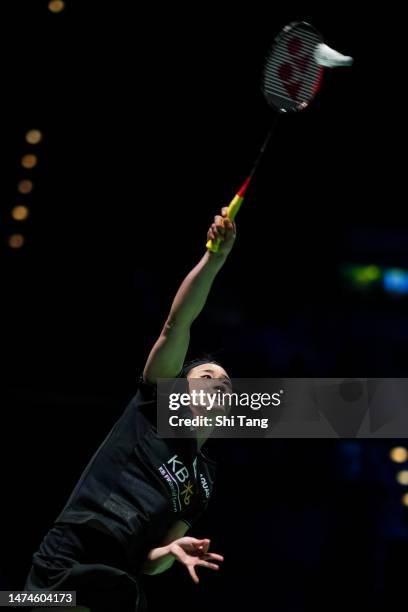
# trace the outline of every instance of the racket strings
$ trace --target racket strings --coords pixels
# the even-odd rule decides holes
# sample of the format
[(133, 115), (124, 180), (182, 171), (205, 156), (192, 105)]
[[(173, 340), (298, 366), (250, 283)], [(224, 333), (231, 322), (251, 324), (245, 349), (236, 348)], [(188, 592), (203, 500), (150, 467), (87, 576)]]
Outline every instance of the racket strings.
[(303, 23), (299, 23), (287, 27), (276, 40), (264, 64), (263, 79), (263, 92), (268, 102), (281, 112), (297, 111), (306, 107), (316, 94), (320, 86), (323, 70), (316, 60), (315, 55), (316, 48), (321, 42), (321, 36), (311, 25)]

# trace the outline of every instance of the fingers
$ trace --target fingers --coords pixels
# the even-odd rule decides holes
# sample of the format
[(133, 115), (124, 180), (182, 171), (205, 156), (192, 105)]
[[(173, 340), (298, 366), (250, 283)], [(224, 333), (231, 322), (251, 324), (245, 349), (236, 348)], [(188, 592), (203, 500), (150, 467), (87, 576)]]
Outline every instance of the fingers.
[(221, 213), (223, 220), (223, 222), (225, 229), (231, 229), (235, 228), (235, 224), (234, 223), (228, 216), (228, 211), (229, 207), (224, 207), (221, 209)]
[(225, 230), (225, 235), (227, 235), (232, 232), (233, 229), (235, 232), (235, 225), (233, 221), (228, 217), (228, 207), (223, 207), (221, 211), (222, 216), (223, 226)]
[(216, 215), (214, 218), (214, 222), (212, 225), (213, 231), (215, 231), (219, 238), (223, 238), (225, 234), (224, 221), (224, 220), (220, 215)]
[(228, 239), (234, 236), (235, 232), (235, 226), (234, 222), (230, 220), (227, 216), (227, 207), (222, 208), (223, 216), (217, 215), (214, 217), (214, 221), (211, 225), (208, 231), (207, 235), (207, 239), (213, 241), (217, 239), (222, 240)]
[(191, 577), (195, 584), (197, 584), (199, 583), (199, 579), (195, 570), (194, 566), (189, 565), (188, 568), (189, 573)]
[(208, 562), (204, 560), (198, 560), (196, 563), (197, 566), (199, 566), (214, 570), (219, 570), (219, 566), (217, 564)]
[(206, 553), (203, 558), (206, 560), (211, 559), (219, 561), (224, 561), (224, 557), (221, 555), (213, 553)]
[(191, 555), (183, 554), (184, 551), (180, 551), (178, 558), (185, 564), (194, 583), (198, 585), (199, 579), (195, 569), (198, 567), (203, 567), (217, 572), (220, 568), (218, 564), (211, 562), (214, 561), (222, 562), (225, 558), (223, 556), (215, 553), (208, 553), (208, 549), (210, 545), (210, 539), (204, 539), (202, 540), (196, 540), (191, 542), (191, 544), (200, 554), (200, 558), (192, 558)]
[(189, 538), (193, 546), (202, 546), (205, 544), (210, 542), (210, 540), (206, 539)]
[(223, 226), (221, 224), (214, 222), (210, 227), (207, 234), (208, 239), (214, 240), (218, 239), (223, 240), (225, 235), (225, 230)]
[(198, 547), (202, 553), (206, 554), (208, 550), (210, 545), (210, 541), (209, 539), (205, 539), (200, 541), (199, 540)]
[(225, 231), (224, 240), (228, 241), (233, 238), (235, 237), (235, 226), (233, 222), (231, 220), (227, 219), (224, 223)]
[(210, 228), (207, 233), (207, 240), (210, 240), (215, 241), (215, 237), (213, 233), (211, 228)]

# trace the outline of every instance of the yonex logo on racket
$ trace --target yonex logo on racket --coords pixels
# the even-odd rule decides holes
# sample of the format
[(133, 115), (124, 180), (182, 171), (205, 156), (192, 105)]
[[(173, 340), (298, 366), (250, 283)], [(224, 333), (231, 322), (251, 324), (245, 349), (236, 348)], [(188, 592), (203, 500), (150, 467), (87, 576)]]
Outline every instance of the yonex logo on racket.
[(286, 27), (276, 38), (265, 63), (263, 77), (263, 90), (268, 102), (281, 112), (298, 111), (308, 106), (320, 87), (323, 71), (316, 58), (316, 50), (322, 41), (322, 36), (311, 25), (304, 22), (299, 22)]
[(296, 73), (299, 72), (303, 75), (307, 70), (310, 64), (310, 57), (307, 53), (302, 56), (303, 46), (302, 39), (295, 37), (289, 40), (287, 44), (288, 51), (292, 59), (291, 64), (287, 61), (280, 66), (278, 70), (278, 75), (283, 82), (286, 90), (292, 99), (296, 100), (298, 99), (299, 91), (303, 83), (303, 79), (299, 80)]

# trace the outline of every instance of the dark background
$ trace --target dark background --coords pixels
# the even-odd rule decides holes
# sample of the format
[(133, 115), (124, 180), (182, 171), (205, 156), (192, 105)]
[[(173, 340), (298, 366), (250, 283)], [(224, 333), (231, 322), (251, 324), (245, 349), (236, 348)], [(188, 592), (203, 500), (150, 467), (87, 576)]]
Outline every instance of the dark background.
[[(283, 116), (238, 218), (238, 238), (233, 254), (216, 280), (205, 310), (194, 325), (190, 355), (211, 350), (233, 376), (407, 376), (408, 298), (375, 291), (351, 291), (339, 273), (344, 263), (408, 267), (408, 224), (403, 211), (405, 160), (403, 131), (405, 72), (400, 71), (401, 48), (400, 18), (390, 5), (357, 14), (354, 2), (341, 3), (321, 11), (289, 2), (283, 6), (194, 4), (190, 5), (68, 1), (62, 14), (49, 13), (46, 2), (34, 0), (1, 4), (2, 102), (0, 215), (2, 314), (2, 467), (0, 585), (4, 588), (22, 588), (32, 555), (64, 504), (84, 466), (132, 396), (149, 349), (159, 333), (179, 282), (203, 254), (207, 228), (218, 208), (228, 203), (245, 178), (273, 117), (260, 92), (260, 68), (273, 37), (288, 22), (304, 18), (321, 30), (327, 43), (356, 59), (352, 70), (326, 71), (322, 89), (312, 106), (297, 116)], [(185, 610), (252, 609), (282, 612), (355, 609), (387, 610), (404, 595), (408, 511), (400, 502), (405, 489), (395, 482), (396, 467), (388, 458), (392, 440), (242, 440), (210, 442), (208, 452), (220, 462), (217, 489), (209, 511), (193, 533), (212, 538), (214, 550), (225, 555), (224, 567), (218, 575), (203, 574), (199, 588), (190, 583), (182, 568), (147, 580), (152, 609)], [(9, 215), (15, 203), (27, 203), (31, 213), (27, 222), (14, 222)], [(19, 160), (28, 151), (39, 155), (38, 168), (24, 171)], [(28, 145), (23, 138), (30, 128), (40, 128), (44, 138), (38, 146)], [(17, 230), (26, 236), (23, 249), (9, 249), (8, 236)], [(16, 183), (24, 177), (34, 180), (33, 193), (18, 196)]]

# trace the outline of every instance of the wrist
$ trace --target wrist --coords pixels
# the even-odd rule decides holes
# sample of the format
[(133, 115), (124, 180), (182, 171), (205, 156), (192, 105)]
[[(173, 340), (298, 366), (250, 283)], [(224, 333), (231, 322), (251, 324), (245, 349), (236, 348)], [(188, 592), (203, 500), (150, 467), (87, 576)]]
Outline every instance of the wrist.
[(207, 254), (208, 260), (210, 264), (215, 266), (216, 267), (222, 267), (224, 264), (228, 256), (229, 252), (228, 253), (224, 251), (220, 252), (214, 252), (207, 250)]
[(170, 555), (174, 556), (171, 549), (171, 543), (162, 547), (163, 552), (163, 556), (166, 556)]
[(150, 575), (158, 574), (163, 572), (170, 568), (173, 564), (176, 557), (170, 551), (171, 545), (167, 545), (165, 546), (159, 547), (151, 550), (148, 555), (146, 560), (142, 567), (143, 573)]
[(149, 562), (156, 562), (163, 558), (165, 556), (169, 554), (170, 554), (170, 545), (165, 545), (167, 546), (158, 547), (153, 549), (148, 553), (147, 560)]
[(171, 542), (166, 546), (167, 550), (167, 554), (172, 556), (175, 560), (176, 556), (174, 548), (174, 542)]

